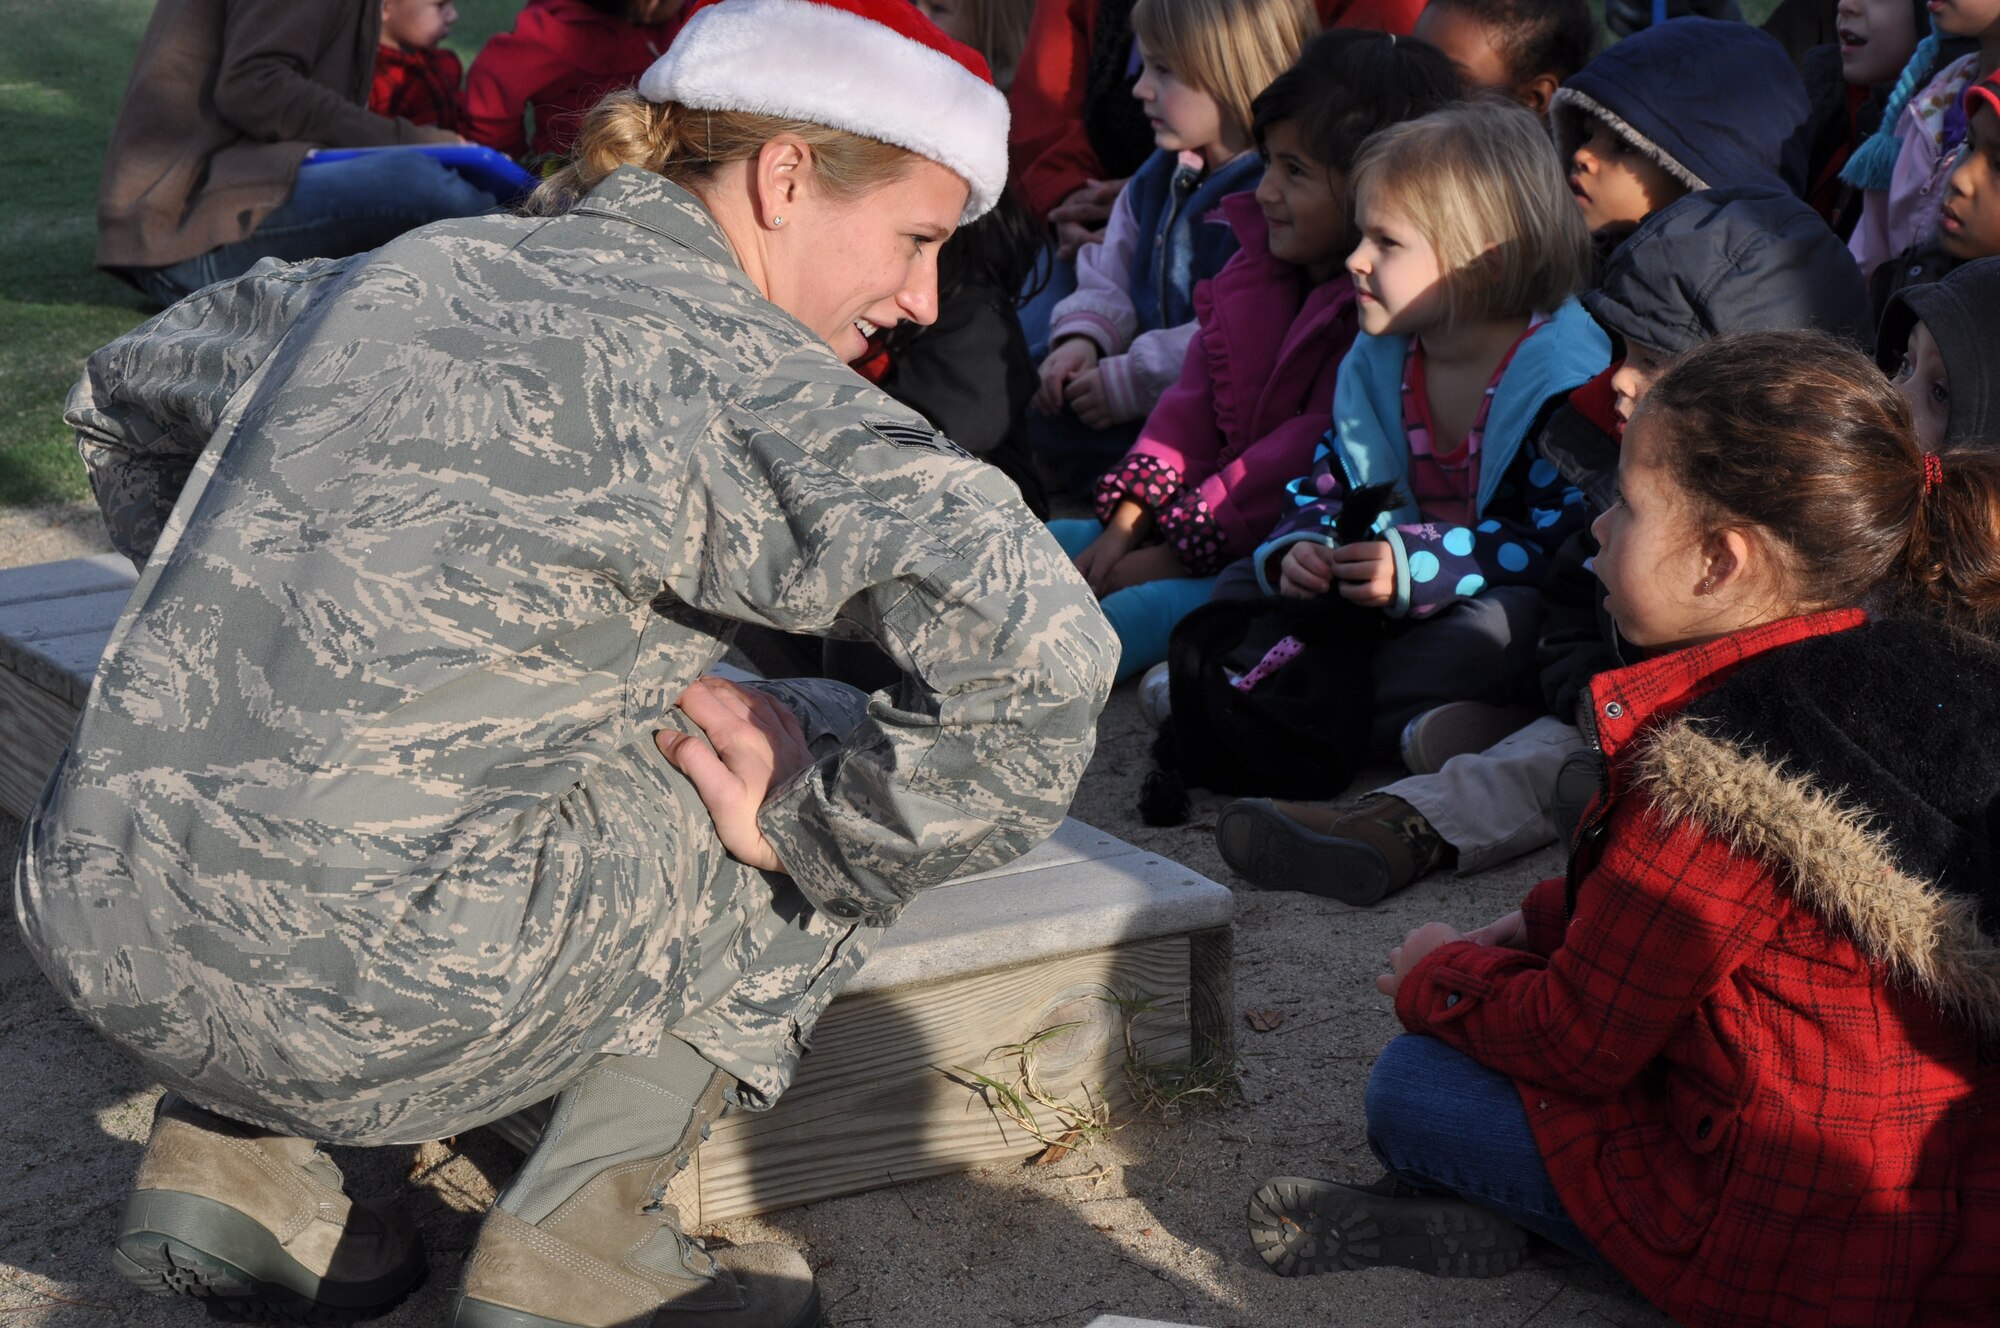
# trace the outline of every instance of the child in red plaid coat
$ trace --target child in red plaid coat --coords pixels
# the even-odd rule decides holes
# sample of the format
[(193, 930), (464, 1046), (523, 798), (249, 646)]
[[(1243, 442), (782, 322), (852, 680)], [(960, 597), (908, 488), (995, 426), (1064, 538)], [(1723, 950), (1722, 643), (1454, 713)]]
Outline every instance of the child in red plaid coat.
[(381, 28), (368, 109), (376, 113), (457, 132), (463, 116), (462, 67), (458, 57), (440, 46), (458, 17), (453, 0), (383, 0)]
[(1439, 922), (1411, 932), (1378, 982), (1408, 1030), (1377, 1060), (1366, 1099), (1370, 1142), (1390, 1174), (1367, 1187), (1281, 1176), (1252, 1197), (1250, 1231), (1264, 1258), (1283, 1274), (1387, 1263), (1464, 1276), (1502, 1272), (1519, 1262), (1529, 1230), (1613, 1266), (1659, 1307), (1688, 1325), (1992, 1324), (2000, 1321), (2000, 815), (2000, 603), (2000, 453), (1960, 443), (1925, 453), (1897, 390), (1857, 353), (1815, 333), (1725, 336), (1687, 353), (1655, 385), (1624, 434), (1617, 505), (1597, 520), (1597, 570), (1621, 634), (1654, 657), (1592, 681), (1583, 711), (1608, 771), (1576, 842), (1568, 876), (1541, 883), (1517, 911), (1466, 936)]

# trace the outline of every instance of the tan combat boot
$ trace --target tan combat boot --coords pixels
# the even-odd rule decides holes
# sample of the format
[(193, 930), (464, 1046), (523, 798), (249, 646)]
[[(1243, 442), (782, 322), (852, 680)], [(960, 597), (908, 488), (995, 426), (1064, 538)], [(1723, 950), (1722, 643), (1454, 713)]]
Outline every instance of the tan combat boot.
[(335, 1322), (383, 1314), (421, 1283), (427, 1269), (421, 1243), (406, 1215), (386, 1203), (351, 1200), (343, 1191), (343, 1179), (332, 1159), (307, 1140), (278, 1135), (204, 1111), (171, 1092), (161, 1098), (132, 1196), (124, 1209), (112, 1258), (120, 1273), (141, 1288), (161, 1296), (185, 1295), (211, 1301), (229, 1317)]
[[(668, 1154), (618, 1163), (598, 1172), (536, 1221), (527, 1220), (548, 1204), (528, 1195), (523, 1216), (499, 1206), (490, 1211), (468, 1263), (450, 1328), (814, 1328), (821, 1323), (819, 1298), (811, 1270), (800, 1253), (777, 1243), (727, 1248), (712, 1254), (681, 1232), (678, 1214), (663, 1198), (668, 1181), (683, 1167), (722, 1109), (727, 1077), (714, 1072), (699, 1095), (691, 1117)], [(542, 1147), (561, 1147), (561, 1140), (545, 1136)], [(564, 1123), (560, 1108), (550, 1134)]]

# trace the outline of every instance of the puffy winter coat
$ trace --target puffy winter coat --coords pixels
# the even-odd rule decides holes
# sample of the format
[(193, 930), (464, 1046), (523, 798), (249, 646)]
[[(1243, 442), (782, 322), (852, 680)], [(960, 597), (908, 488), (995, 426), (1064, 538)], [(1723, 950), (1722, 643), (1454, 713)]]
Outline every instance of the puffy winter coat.
[(1409, 971), (1395, 1005), (1406, 1027), (1441, 1039), (1515, 1079), (1548, 1171), (1570, 1215), (1596, 1249), (1662, 1309), (1688, 1325), (1970, 1325), (2000, 1319), (2000, 826), (2000, 648), (1923, 622), (1874, 621), (1847, 609), (1765, 625), (1596, 678), (1585, 714), (1607, 761), (1606, 787), (1585, 818), (1569, 877), (1542, 882), (1525, 901), (1526, 949), (1447, 943)]

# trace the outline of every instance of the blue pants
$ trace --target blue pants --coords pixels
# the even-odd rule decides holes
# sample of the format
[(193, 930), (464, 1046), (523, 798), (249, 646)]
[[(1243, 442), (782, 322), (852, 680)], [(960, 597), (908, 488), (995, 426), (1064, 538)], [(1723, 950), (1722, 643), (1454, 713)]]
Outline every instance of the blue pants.
[(301, 167), (289, 199), (270, 214), (243, 240), (164, 267), (123, 269), (123, 275), (163, 307), (206, 285), (240, 276), (266, 256), (286, 261), (342, 257), (376, 248), (410, 229), (443, 219), (493, 211), (498, 200), (423, 153), (390, 151)]
[(1490, 1210), (1572, 1252), (1595, 1260), (1599, 1257), (1569, 1217), (1549, 1177), (1514, 1081), (1433, 1038), (1407, 1034), (1392, 1041), (1375, 1062), (1364, 1098), (1369, 1143), (1382, 1163), (1402, 1179), (1423, 1189), (1453, 1193)]
[[(1145, 583), (1119, 590), (1103, 598), (1100, 605), (1117, 634), (1122, 648), (1115, 681), (1121, 682), (1166, 659), (1168, 638), (1175, 624), (1207, 601), (1215, 577), (1183, 577)], [(1097, 520), (1077, 518), (1051, 521), (1048, 527), (1066, 553), (1074, 559), (1102, 532), (1103, 526)]]

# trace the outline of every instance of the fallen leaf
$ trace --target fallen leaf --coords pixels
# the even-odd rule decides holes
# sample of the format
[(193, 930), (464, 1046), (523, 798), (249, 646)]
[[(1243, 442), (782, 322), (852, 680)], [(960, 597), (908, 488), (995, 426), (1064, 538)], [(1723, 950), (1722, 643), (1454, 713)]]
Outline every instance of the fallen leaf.
[(1064, 1135), (1057, 1141), (1049, 1145), (1032, 1159), (1030, 1165), (1037, 1166), (1045, 1166), (1060, 1161), (1070, 1153), (1080, 1136), (1080, 1132), (1072, 1130)]
[(1244, 1014), (1246, 1021), (1255, 1032), (1270, 1032), (1278, 1028), (1284, 1021), (1285, 1016), (1283, 1011), (1272, 1009), (1245, 1009)]

